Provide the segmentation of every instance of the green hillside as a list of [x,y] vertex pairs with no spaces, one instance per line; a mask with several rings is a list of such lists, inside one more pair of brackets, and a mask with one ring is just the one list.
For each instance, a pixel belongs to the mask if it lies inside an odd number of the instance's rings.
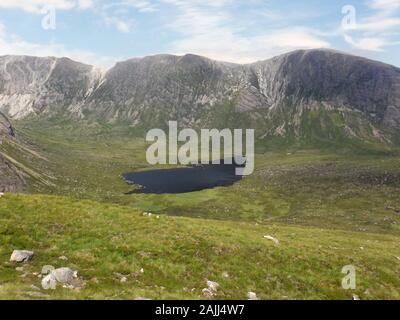
[[[40,175],[27,175],[28,188],[24,194],[7,194],[0,199],[0,298],[65,299],[134,299],[140,297],[154,299],[206,299],[201,290],[206,287],[206,279],[219,282],[220,288],[213,299],[245,299],[248,291],[253,291],[262,299],[351,299],[354,293],[362,299],[399,299],[400,241],[400,157],[397,150],[384,147],[369,149],[347,145],[341,148],[318,148],[312,143],[274,147],[257,146],[255,172],[232,186],[174,195],[126,194],[133,189],[121,179],[121,173],[150,168],[145,159],[146,142],[136,130],[126,126],[47,120],[43,121],[21,121],[16,124],[18,136],[35,156],[26,157],[9,144],[7,153],[29,170]],[[41,290],[38,274],[45,264],[77,269],[86,285],[80,290],[62,288],[52,291]],[[346,265],[355,265],[357,272],[357,289],[348,291],[341,288],[342,268]],[[7,262],[13,249],[35,250],[34,260],[22,266]],[[267,234],[280,240],[279,246],[265,238]],[[153,213],[151,218],[142,214],[149,211]],[[69,260],[60,260],[59,256],[66,256]]]
[[[0,243],[0,298],[31,298],[32,291],[44,294],[43,299],[93,299],[97,298],[118,299],[133,299],[141,297],[155,299],[203,299],[202,289],[206,287],[206,279],[219,282],[220,287],[214,299],[245,299],[248,291],[254,291],[261,299],[351,299],[354,293],[365,299],[399,299],[400,282],[398,275],[400,268],[398,236],[393,236],[358,232],[330,231],[317,228],[298,227],[272,223],[267,225],[163,216],[143,216],[140,211],[125,207],[86,201],[77,201],[62,197],[22,195],[9,195],[0,199]],[[60,288],[54,291],[33,290],[32,285],[40,287],[40,280],[36,275],[46,263],[56,267],[67,266],[78,270],[86,285],[80,290]],[[9,255],[14,248],[28,248],[35,251],[34,259],[17,272],[15,264],[8,262]],[[349,264],[354,265],[357,271],[357,289],[348,291],[341,289],[342,267]],[[271,234],[281,242],[278,246],[262,236]],[[119,281],[122,274],[127,278],[126,282]],[[59,260],[59,256],[66,256],[68,260]]]

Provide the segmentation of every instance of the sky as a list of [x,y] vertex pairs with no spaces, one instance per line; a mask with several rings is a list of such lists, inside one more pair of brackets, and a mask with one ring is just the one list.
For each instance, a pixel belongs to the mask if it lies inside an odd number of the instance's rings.
[[249,63],[268,58],[297,49],[330,48],[385,62],[400,67],[400,0],[185,0],[122,0],[118,1],[94,0],[0,0],[0,55],[12,54],[42,56],[66,56],[72,59],[106,68],[111,67],[115,62],[135,57],[165,53],[181,55],[191,53],[219,60],[240,63]]

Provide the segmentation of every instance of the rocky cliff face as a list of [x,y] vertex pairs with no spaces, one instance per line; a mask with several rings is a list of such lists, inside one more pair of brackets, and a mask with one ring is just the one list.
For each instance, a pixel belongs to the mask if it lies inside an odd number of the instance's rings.
[[259,137],[292,135],[302,136],[309,131],[308,125],[317,126],[323,131],[330,128],[336,132],[339,126],[345,135],[361,137],[367,136],[385,141],[383,130],[400,131],[400,69],[378,62],[329,50],[305,50],[293,52],[267,60],[247,65],[239,65],[219,62],[195,55],[176,56],[162,55],[130,60],[119,63],[104,74],[90,66],[74,62],[68,59],[21,57],[0,57],[0,110],[12,118],[19,119],[31,114],[43,116],[61,112],[65,114],[107,122],[126,121],[137,126],[147,121],[150,125],[158,121],[177,120],[184,125],[201,126],[216,118],[219,111],[229,109],[238,115],[242,122],[248,121],[259,129]]
[[42,58],[22,56],[4,56],[0,58],[0,111],[6,114],[13,119],[19,119],[32,114],[50,114],[71,108],[83,102],[86,96],[98,85],[101,78],[101,72],[92,66],[87,65],[75,62],[67,58]]
[[25,184],[25,180],[22,172],[17,169],[7,158],[7,155],[3,149],[3,146],[6,144],[7,140],[14,139],[15,137],[15,133],[13,128],[11,124],[4,114],[0,113],[0,192],[12,192],[21,191]]
[[400,69],[381,63],[358,57],[352,56],[329,50],[311,50],[307,51],[296,51],[267,61],[254,64],[251,67],[255,72],[260,92],[270,100],[273,104],[289,98],[295,103],[318,101],[327,103],[333,106],[359,110],[364,113],[375,122],[398,127],[398,123],[388,121],[391,112],[395,113],[400,111]]
[[97,90],[90,95],[83,107],[84,113],[91,114],[96,118],[118,120],[130,120],[138,124],[145,114],[165,113],[172,119],[178,119],[187,123],[192,123],[197,121],[206,108],[230,99],[237,93],[241,86],[241,76],[244,77],[245,70],[239,66],[214,61],[194,55],[188,55],[181,57],[169,55],[160,55],[139,59],[134,59],[119,63],[113,68],[107,72],[102,83]]

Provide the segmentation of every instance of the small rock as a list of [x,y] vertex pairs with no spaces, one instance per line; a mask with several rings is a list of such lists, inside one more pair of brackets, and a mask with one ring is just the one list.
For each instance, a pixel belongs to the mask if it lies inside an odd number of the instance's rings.
[[256,294],[257,293],[252,292],[248,292],[247,294],[248,300],[259,300]]
[[209,298],[213,297],[216,294],[208,288],[204,288],[203,290],[202,288],[202,293],[204,297]]
[[55,277],[52,273],[51,273],[42,279],[41,284],[43,289],[47,290],[52,289],[50,290],[55,290],[57,285],[57,281]]
[[264,238],[272,241],[277,245],[279,245],[279,240],[274,237],[273,237],[269,235],[265,235]]
[[56,280],[61,283],[65,284],[69,284],[73,279],[77,277],[77,272],[69,268],[62,267],[64,268],[59,268],[52,271],[51,270],[51,275],[53,275]]
[[140,270],[140,273],[144,273],[144,269],[142,267]]
[[223,278],[228,279],[230,276],[228,272],[223,272],[222,275]]
[[353,300],[361,300],[359,296],[355,294],[353,294],[352,299]]
[[33,251],[23,250],[14,250],[10,258],[11,263],[12,262],[16,262],[20,263],[23,262],[27,262],[31,260],[34,255],[34,253]]
[[0,198],[4,196],[4,193],[0,192]]
[[42,275],[46,275],[50,273],[52,271],[56,269],[51,265],[46,265],[42,267],[41,273]]
[[66,261],[69,259],[65,256],[60,256],[58,259],[61,260]]
[[220,285],[216,282],[207,280],[207,283],[208,289],[215,293],[215,291],[216,293]]
[[124,275],[120,280],[121,283],[123,283],[127,282],[127,279]]
[[84,282],[83,280],[78,278],[74,278],[70,283],[70,285],[71,285],[73,289],[79,289],[77,290],[84,288],[85,284],[85,280]]

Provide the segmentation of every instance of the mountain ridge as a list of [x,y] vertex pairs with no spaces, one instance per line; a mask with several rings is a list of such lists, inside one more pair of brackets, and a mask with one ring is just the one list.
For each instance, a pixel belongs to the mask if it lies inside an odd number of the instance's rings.
[[391,136],[383,131],[398,131],[400,127],[400,69],[391,65],[361,57],[346,54],[336,50],[314,49],[310,50],[298,50],[251,64],[237,64],[218,61],[192,54],[180,56],[165,54],[130,59],[116,63],[114,67],[104,72],[93,66],[76,62],[68,58],[44,58],[21,56],[0,56],[0,110],[12,119],[18,120],[32,115],[47,117],[60,113],[75,118],[106,122],[127,122],[134,126],[149,127],[162,124],[170,119],[179,120],[183,126],[199,127],[214,125],[217,118],[237,118],[228,125],[222,121],[216,125],[225,126],[245,125],[259,130],[258,137],[285,136],[303,137],[306,130],[303,125],[310,112],[329,113],[326,124],[322,122],[316,125],[322,127],[339,126],[346,136],[363,139],[368,138],[386,142],[391,140]]

